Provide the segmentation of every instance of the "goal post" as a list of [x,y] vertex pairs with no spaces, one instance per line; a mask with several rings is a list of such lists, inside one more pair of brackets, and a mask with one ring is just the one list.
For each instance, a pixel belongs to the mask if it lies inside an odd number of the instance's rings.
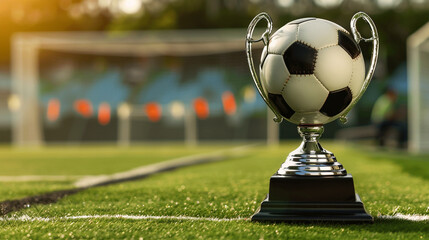
[[407,41],[407,52],[408,58],[407,62],[408,76],[408,108],[409,150],[416,153],[429,152],[429,69],[429,22],[410,36]]
[[12,46],[12,95],[9,100],[9,105],[13,114],[12,115],[12,142],[16,145],[42,145],[42,135],[40,125],[38,86],[38,50],[40,43],[37,38],[27,38],[23,35],[17,35],[13,37]]

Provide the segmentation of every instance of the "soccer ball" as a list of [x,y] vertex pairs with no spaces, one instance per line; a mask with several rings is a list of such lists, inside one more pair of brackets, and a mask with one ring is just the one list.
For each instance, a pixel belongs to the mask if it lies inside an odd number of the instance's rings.
[[270,37],[268,45],[264,48],[261,56],[260,73],[263,90],[268,99],[274,107],[284,118],[293,123],[303,125],[325,124],[338,118],[350,104],[354,103],[360,92],[364,81],[365,73],[364,60],[359,46],[354,40],[348,31],[334,23],[323,19],[313,18],[304,18],[290,22],[278,30]]

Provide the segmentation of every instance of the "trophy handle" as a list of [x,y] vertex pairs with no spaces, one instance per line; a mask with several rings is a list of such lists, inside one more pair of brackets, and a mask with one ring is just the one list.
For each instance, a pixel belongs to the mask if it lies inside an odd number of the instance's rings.
[[[267,13],[263,12],[256,15],[249,25],[247,32],[246,43],[246,49],[247,59],[249,67],[253,80],[258,91],[261,96],[271,110],[275,115],[273,120],[278,123],[282,122],[282,117],[277,111],[271,103],[268,98],[268,97],[263,90],[262,84],[255,69],[252,54],[252,43],[262,41],[265,46],[268,46],[269,38],[270,33],[271,35],[272,27],[272,19]],[[256,40],[252,38],[254,30],[258,22],[264,18],[267,22],[267,28],[260,38]]]
[[[362,12],[357,12],[352,18],[350,24],[351,30],[355,40],[359,44],[360,41],[368,42],[372,41],[373,45],[373,49],[371,59],[371,63],[362,87],[358,96],[353,103],[349,105],[345,112],[340,117],[340,122],[344,123],[348,122],[346,116],[351,109],[359,100],[362,96],[366,90],[372,78],[375,71],[378,56],[379,48],[379,38],[377,30],[375,25],[373,21],[366,13]],[[369,25],[371,29],[372,36],[369,38],[363,38],[357,29],[356,24],[360,18],[366,21]]]

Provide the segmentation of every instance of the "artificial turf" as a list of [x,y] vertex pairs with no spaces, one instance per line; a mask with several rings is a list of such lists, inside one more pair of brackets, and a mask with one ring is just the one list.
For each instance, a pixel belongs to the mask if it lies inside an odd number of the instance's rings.
[[[429,171],[428,156],[415,156],[396,152],[390,153],[369,150],[358,146],[333,143],[325,143],[324,147],[334,152],[337,158],[354,177],[356,191],[360,194],[366,208],[375,218],[375,224],[292,224],[256,223],[245,220],[239,220],[228,222],[214,222],[194,220],[137,220],[115,219],[84,219],[23,222],[13,220],[0,222],[0,237],[5,238],[93,238],[166,239],[172,237],[178,239],[273,239],[281,238],[302,239],[314,238],[322,239],[428,239],[429,227],[428,221],[416,222],[383,219],[376,216],[399,213],[429,215],[429,181],[424,173]],[[170,172],[155,175],[146,179],[90,189],[65,198],[54,204],[34,206],[8,216],[21,216],[57,218],[67,216],[90,215],[114,215],[118,214],[131,215],[182,216],[225,218],[248,218],[253,214],[268,190],[269,177],[276,171],[288,153],[297,146],[299,142],[288,142],[277,148],[260,146],[251,149],[243,156],[230,159],[226,161],[189,167]],[[412,169],[418,169],[416,175]]]
[[73,181],[67,180],[69,181],[42,181],[20,182],[0,182],[0,201],[11,200],[18,199],[34,195],[38,195],[47,192],[55,191],[73,188]]
[[69,189],[74,187],[73,184],[78,178],[88,175],[101,175],[114,173],[129,170],[133,168],[186,156],[214,152],[220,149],[228,148],[224,145],[205,145],[197,147],[187,147],[180,144],[151,144],[149,145],[140,145],[128,147],[106,146],[51,146],[39,148],[30,148],[26,149],[12,148],[4,146],[0,147],[0,176],[63,176],[64,180],[40,180],[25,182],[15,181],[8,181],[0,182],[0,201],[9,200],[40,194],[51,191]]
[[0,147],[0,176],[35,175],[88,175],[109,174],[128,170],[132,168],[140,166],[189,155],[210,152],[225,148],[225,145],[214,145],[216,146],[205,145],[197,147],[187,147],[180,144],[150,144],[146,145],[136,145],[129,147],[118,147],[114,145],[108,146],[103,145],[67,146],[50,146],[38,148],[12,148],[4,146]]

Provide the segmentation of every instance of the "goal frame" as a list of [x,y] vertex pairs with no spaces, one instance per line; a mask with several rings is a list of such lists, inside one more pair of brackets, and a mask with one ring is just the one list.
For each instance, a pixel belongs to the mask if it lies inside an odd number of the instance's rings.
[[[39,103],[39,54],[41,50],[50,50],[68,53],[77,53],[110,56],[137,56],[141,57],[166,56],[195,56],[233,52],[244,51],[245,29],[214,29],[210,30],[174,30],[118,32],[111,33],[105,32],[50,32],[28,33],[17,33],[12,38],[12,64],[11,68],[12,80],[12,95],[15,100],[15,107],[12,111],[12,144],[18,146],[36,146],[44,144],[42,125],[41,107]],[[267,143],[278,143],[278,126],[273,126],[272,120],[268,119],[268,130]],[[195,134],[188,134],[191,138],[195,138]],[[196,142],[190,138],[189,142]]]
[[429,65],[429,23],[428,23],[407,38],[407,52],[408,58],[407,62],[408,82],[408,129],[409,136],[408,147],[411,152],[418,153],[429,152],[429,123],[425,117],[429,117],[429,101],[424,101],[423,97],[429,93],[425,91],[424,85],[427,85],[426,90],[429,89],[429,70],[427,70]]

